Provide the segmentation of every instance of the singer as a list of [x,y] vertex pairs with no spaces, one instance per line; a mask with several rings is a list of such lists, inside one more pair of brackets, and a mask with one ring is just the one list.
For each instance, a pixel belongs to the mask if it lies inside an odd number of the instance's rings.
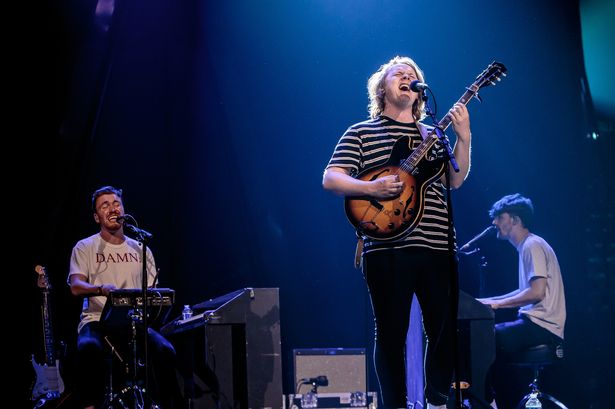
[[490,213],[499,239],[508,240],[518,251],[520,264],[518,270],[520,287],[507,294],[478,300],[494,309],[507,308],[518,308],[518,317],[517,321],[498,323],[495,328],[496,338],[496,360],[493,366],[491,384],[492,396],[486,396],[488,402],[495,398],[498,409],[512,408],[511,403],[519,399],[506,399],[505,393],[511,393],[510,367],[505,365],[511,355],[532,346],[544,344],[559,344],[563,343],[566,314],[564,290],[559,264],[554,251],[546,241],[530,231],[534,210],[531,200],[518,194],[511,194],[503,197],[492,206]]
[[[444,186],[445,180],[441,178],[434,181],[426,188],[424,212],[416,228],[405,236],[386,241],[365,238],[361,254],[364,276],[367,282],[376,323],[375,363],[384,408],[406,408],[406,370],[404,354],[412,298],[415,292],[421,306],[428,343],[425,362],[426,382],[425,393],[429,408],[445,409],[453,372],[452,345],[452,331],[447,237],[449,226]],[[415,149],[429,132],[428,127],[420,122],[425,116],[425,103],[411,87],[413,80],[424,84],[424,74],[412,58],[396,56],[377,70],[368,80],[369,110],[370,119],[351,125],[341,137],[325,170],[323,180],[323,188],[344,196],[359,196],[380,199],[391,199],[399,196],[403,189],[403,184],[396,175],[387,174],[370,181],[363,181],[354,177],[365,169],[377,166],[387,161],[397,140],[405,136],[410,142],[410,149]],[[448,113],[457,139],[453,150],[461,172],[451,172],[451,188],[460,188],[469,172],[471,135],[469,114],[465,105],[456,104]],[[438,143],[430,156],[435,160],[441,160],[444,148]]]
[[[80,322],[78,326],[77,353],[76,394],[82,406],[88,408],[101,407],[105,393],[108,350],[103,348],[105,344],[104,337],[110,335],[100,323],[101,314],[109,292],[117,288],[141,288],[141,244],[123,234],[123,224],[118,220],[125,214],[122,198],[122,191],[111,186],[104,186],[94,192],[92,198],[93,219],[101,227],[98,233],[77,242],[72,251],[68,281],[72,294],[83,298],[83,305]],[[175,351],[172,345],[155,330],[148,328],[149,357],[151,359],[158,384],[150,390],[159,392],[159,396],[152,396],[163,408],[172,407],[174,399],[179,399],[180,393],[175,374]],[[153,255],[148,247],[147,252],[148,280],[150,287],[155,282],[156,270]],[[127,341],[129,334],[120,334],[114,333],[111,338],[120,345]]]

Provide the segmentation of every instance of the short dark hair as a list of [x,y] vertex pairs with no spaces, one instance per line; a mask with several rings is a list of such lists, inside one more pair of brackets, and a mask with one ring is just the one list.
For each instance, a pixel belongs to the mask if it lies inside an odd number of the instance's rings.
[[493,204],[489,212],[490,217],[493,218],[498,216],[503,213],[508,213],[512,216],[517,216],[521,219],[523,226],[529,229],[533,221],[534,208],[531,200],[516,192],[515,194],[507,195],[503,197]]
[[122,198],[122,191],[121,189],[117,189],[112,186],[103,186],[95,191],[92,195],[92,210],[95,214],[96,210],[96,201],[99,196],[106,194],[113,194],[117,195],[121,200]]

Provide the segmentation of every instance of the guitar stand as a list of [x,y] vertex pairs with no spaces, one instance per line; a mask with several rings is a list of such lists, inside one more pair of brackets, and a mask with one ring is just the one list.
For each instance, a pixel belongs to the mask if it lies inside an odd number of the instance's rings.
[[[126,382],[126,386],[116,393],[113,391],[113,369],[111,364],[109,379],[108,394],[102,406],[103,409],[161,409],[147,394],[145,388],[141,386],[142,382],[139,382],[138,373],[139,368],[144,367],[143,363],[139,362],[137,344],[137,325],[143,320],[143,310],[139,308],[134,308],[127,314],[131,324],[131,336],[130,341],[132,360],[131,365],[126,364],[126,373],[131,373],[131,379]],[[126,363],[117,352],[107,337],[104,338],[111,348],[113,355],[118,358],[121,363]],[[145,332],[144,336],[148,337]]]

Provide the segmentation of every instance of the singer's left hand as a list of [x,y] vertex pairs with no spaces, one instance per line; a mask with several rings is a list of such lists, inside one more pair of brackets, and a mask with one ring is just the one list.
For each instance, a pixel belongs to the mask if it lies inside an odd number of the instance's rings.
[[454,131],[458,138],[460,140],[469,144],[471,135],[470,128],[470,124],[469,113],[465,104],[459,103],[455,103],[449,112],[448,115],[452,122],[453,127]]

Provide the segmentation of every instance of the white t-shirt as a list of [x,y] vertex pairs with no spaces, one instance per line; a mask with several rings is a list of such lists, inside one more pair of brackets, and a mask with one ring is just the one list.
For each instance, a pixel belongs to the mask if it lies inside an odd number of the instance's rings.
[[518,246],[519,258],[519,290],[530,288],[530,280],[534,277],[546,277],[546,291],[544,299],[538,303],[524,306],[519,309],[519,313],[524,314],[533,322],[563,339],[566,314],[564,288],[558,261],[553,250],[545,240],[538,236],[530,233],[526,239]]
[[[78,274],[85,276],[89,283],[95,285],[113,284],[119,289],[127,289],[131,288],[140,289],[142,285],[142,244],[126,236],[124,243],[116,245],[106,242],[99,233],[79,241],[72,250],[68,280],[69,286],[71,275]],[[100,320],[101,314],[107,297],[103,296],[84,297],[81,319],[78,328],[79,332],[86,323]],[[153,256],[149,248],[147,248],[147,258],[148,286],[152,286],[156,276],[156,269]]]

